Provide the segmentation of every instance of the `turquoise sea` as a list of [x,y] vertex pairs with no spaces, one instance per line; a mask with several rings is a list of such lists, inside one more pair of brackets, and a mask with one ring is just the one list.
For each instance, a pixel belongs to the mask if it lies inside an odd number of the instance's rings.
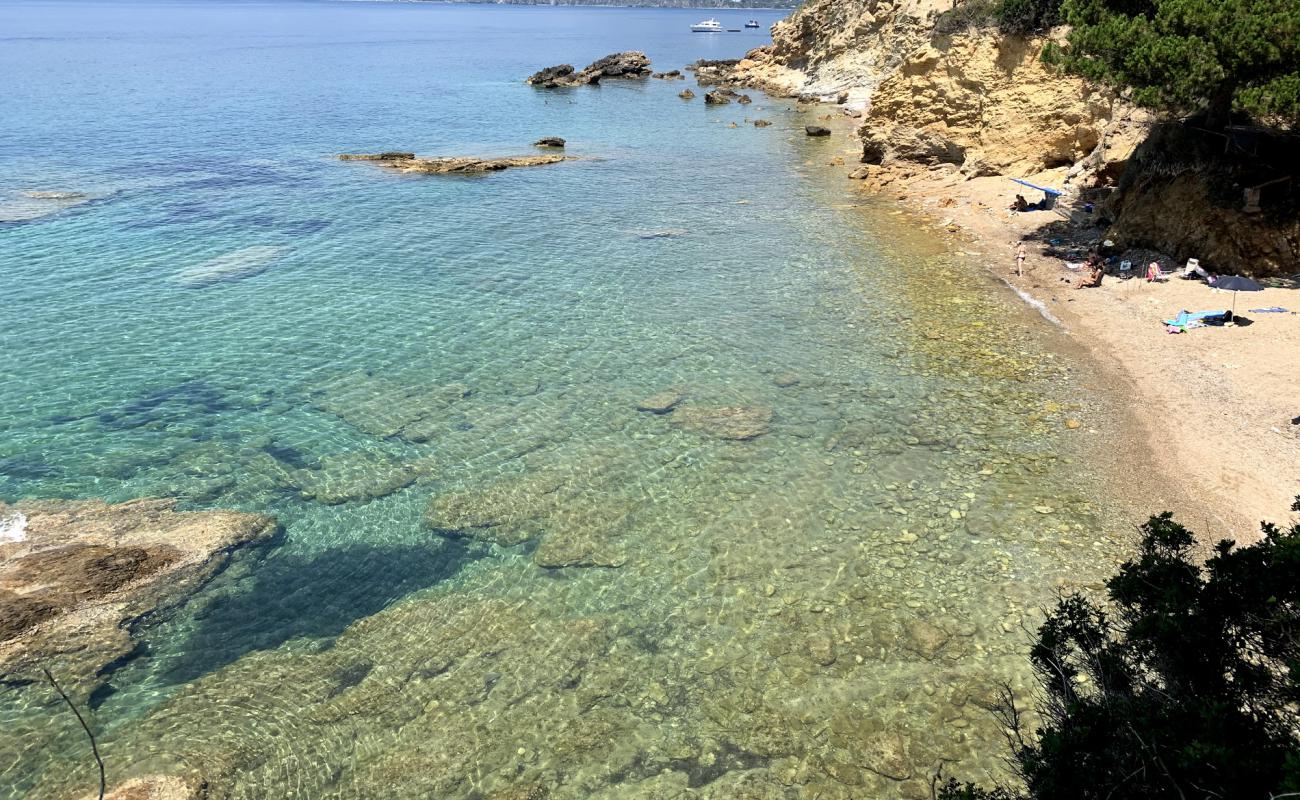
[[[85,699],[113,782],[143,774],[201,774],[216,798],[825,798],[926,796],[935,769],[978,779],[1001,769],[1001,733],[983,705],[1002,681],[1026,690],[1025,641],[1060,580],[1084,584],[1113,564],[1109,511],[1087,488],[1084,453],[1063,422],[1095,408],[1058,349],[1060,335],[958,259],[941,231],[854,192],[834,162],[848,144],[802,134],[826,110],[763,97],[718,108],[676,97],[688,82],[649,79],[546,92],[521,83],[536,68],[637,48],[665,71],[701,58],[736,57],[762,42],[780,12],[716,12],[727,27],[757,17],[761,31],[692,36],[687,27],[712,11],[270,0],[266,2],[10,0],[0,13],[0,499],[176,497],[185,508],[233,508],[277,515],[284,536],[246,554],[184,606],[138,627],[142,647]],[[43,686],[0,687],[0,798],[84,796],[96,784],[82,732]],[[544,135],[562,135],[579,161],[476,177],[405,176],[334,158],[337,153],[409,149],[423,155],[515,155]],[[637,410],[663,392],[682,400],[671,414]],[[229,271],[222,279],[193,279],[214,264]]]

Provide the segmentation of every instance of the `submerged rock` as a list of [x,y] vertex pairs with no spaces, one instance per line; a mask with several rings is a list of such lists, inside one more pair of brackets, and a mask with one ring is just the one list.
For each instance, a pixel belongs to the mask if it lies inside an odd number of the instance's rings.
[[203,288],[217,283],[241,280],[258,275],[265,271],[289,249],[284,247],[260,245],[245,248],[211,259],[181,272],[176,277],[176,283],[188,288]]
[[526,84],[547,88],[598,84],[602,78],[643,78],[651,75],[650,60],[644,53],[637,51],[625,51],[604,56],[578,72],[568,63],[545,68],[525,79]]
[[19,192],[10,192],[0,193],[0,223],[18,223],[27,222],[56,214],[71,208],[95,201],[102,198],[88,193],[73,191],[41,190],[26,190]]
[[863,738],[859,744],[860,748],[859,752],[862,765],[867,769],[877,774],[895,781],[901,781],[911,777],[913,772],[908,754],[907,741],[901,733],[893,731],[882,731]]
[[678,228],[663,228],[665,229],[643,230],[636,231],[637,238],[648,239],[673,238],[682,236],[689,233],[688,229]]
[[832,133],[828,128],[821,126],[809,125],[805,127],[806,135],[812,137],[823,137],[828,136]]
[[298,470],[292,477],[303,499],[313,500],[330,506],[347,502],[366,502],[387,496],[414,483],[417,479],[432,472],[434,463],[429,460],[407,463],[375,456],[365,452],[352,452],[323,457],[316,468]]
[[808,637],[805,644],[809,655],[812,661],[821,666],[830,666],[836,661],[836,653],[833,639],[825,634],[815,634]]
[[547,534],[534,553],[534,562],[540,566],[548,568],[575,567],[619,567],[626,563],[626,556],[619,550],[610,546],[598,532],[591,528],[581,529],[560,529]]
[[664,414],[670,412],[684,400],[684,396],[680,392],[673,390],[665,390],[645,399],[638,403],[637,410],[657,414]]
[[418,443],[427,442],[448,431],[454,425],[448,414],[452,407],[473,395],[473,389],[465,384],[413,384],[388,377],[357,371],[335,376],[313,387],[310,393],[313,407],[334,415],[364,432],[380,438],[396,437]]
[[688,89],[685,89],[677,95],[682,99],[687,100],[691,100],[695,98],[696,94],[692,90]]
[[22,540],[0,543],[0,680],[28,681],[40,678],[39,667],[47,664],[60,678],[75,686],[134,648],[129,626],[136,619],[181,600],[223,567],[236,547],[268,539],[277,531],[274,518],[227,511],[177,512],[172,501],[139,500],[113,505],[95,501],[44,500],[0,505],[0,519],[21,514],[25,521]]
[[[137,778],[133,778],[112,787],[108,793],[103,796],[104,800],[204,800],[209,797],[207,784],[199,778],[184,778],[168,775],[153,775]],[[98,792],[84,796],[81,800],[96,800],[99,796]]]
[[371,161],[395,172],[425,174],[474,174],[501,171],[509,168],[547,165],[569,160],[576,160],[575,157],[559,154],[531,155],[488,158],[470,157],[447,157],[417,158],[405,153],[396,154],[395,158],[388,154],[343,154],[338,157],[342,160]]
[[554,475],[544,473],[513,478],[505,478],[485,487],[446,492],[431,497],[425,512],[425,523],[440,535],[454,538],[467,537],[503,546],[512,546],[534,538],[540,530],[539,519],[549,513],[558,505],[563,481]]
[[752,99],[749,95],[745,94],[740,94],[736,97],[736,101],[740,104],[752,104]]
[[560,137],[544,137],[532,143],[538,147],[563,148],[566,146],[566,140]]
[[716,438],[740,441],[753,439],[768,433],[773,415],[771,409],[763,407],[717,406],[685,406],[675,410],[671,418],[672,423],[687,430]]
[[772,124],[769,120],[763,119],[755,119],[752,124],[756,127],[762,128],[763,127],[767,127]]
[[917,619],[908,624],[905,630],[903,644],[906,649],[928,660],[935,659],[952,638],[949,632],[929,622]]

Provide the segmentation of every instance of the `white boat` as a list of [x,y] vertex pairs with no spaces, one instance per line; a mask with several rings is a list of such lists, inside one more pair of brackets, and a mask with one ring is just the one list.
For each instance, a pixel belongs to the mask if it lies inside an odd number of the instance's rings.
[[691,32],[697,32],[710,33],[723,32],[723,28],[719,22],[715,19],[709,19],[695,24],[691,26]]
[[761,27],[759,21],[751,19],[745,23],[744,28],[752,28],[756,29]]

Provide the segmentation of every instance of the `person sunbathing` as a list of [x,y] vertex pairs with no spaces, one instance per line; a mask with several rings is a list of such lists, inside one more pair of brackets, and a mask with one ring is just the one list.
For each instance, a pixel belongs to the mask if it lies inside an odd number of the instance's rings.
[[1026,199],[1023,195],[1017,194],[1015,197],[1015,201],[1009,206],[1009,210],[1017,212],[1021,212],[1028,211],[1030,207]]
[[1102,282],[1104,271],[1102,264],[1098,262],[1093,262],[1085,275],[1081,276],[1074,288],[1077,289],[1099,287]]

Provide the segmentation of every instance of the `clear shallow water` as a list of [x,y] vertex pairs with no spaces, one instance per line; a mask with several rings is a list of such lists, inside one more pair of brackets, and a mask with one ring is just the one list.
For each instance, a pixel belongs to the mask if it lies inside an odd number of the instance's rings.
[[[642,48],[660,70],[744,52],[760,35],[692,36],[684,30],[701,12],[347,3],[12,3],[0,8],[0,71],[13,78],[0,102],[0,204],[31,208],[22,190],[87,192],[95,200],[0,230],[0,498],[177,496],[190,506],[274,512],[286,531],[278,546],[247,555],[180,611],[141,630],[148,652],[113,673],[93,712],[112,777],[198,769],[222,797],[398,797],[829,797],[915,795],[936,766],[974,777],[998,768],[1000,737],[980,703],[997,679],[1024,685],[1024,633],[1059,578],[1086,582],[1111,562],[1096,528],[1106,517],[1080,491],[1073,442],[1061,428],[1081,398],[1038,323],[953,264],[936,234],[848,194],[829,143],[802,136],[805,116],[781,100],[714,108],[677,99],[683,82],[647,81],[544,94],[519,82],[538,67]],[[94,784],[78,729],[43,692],[9,691],[0,706],[0,797],[76,796]],[[411,149],[423,154],[513,154],[542,135],[563,135],[583,161],[475,178],[404,177],[332,159],[336,152]],[[669,389],[691,406],[741,408],[772,421],[764,436],[732,442],[636,406]],[[486,511],[506,521],[482,536],[448,540],[433,529]],[[183,276],[215,259],[245,275],[192,288]],[[615,566],[542,567],[563,560]]]

